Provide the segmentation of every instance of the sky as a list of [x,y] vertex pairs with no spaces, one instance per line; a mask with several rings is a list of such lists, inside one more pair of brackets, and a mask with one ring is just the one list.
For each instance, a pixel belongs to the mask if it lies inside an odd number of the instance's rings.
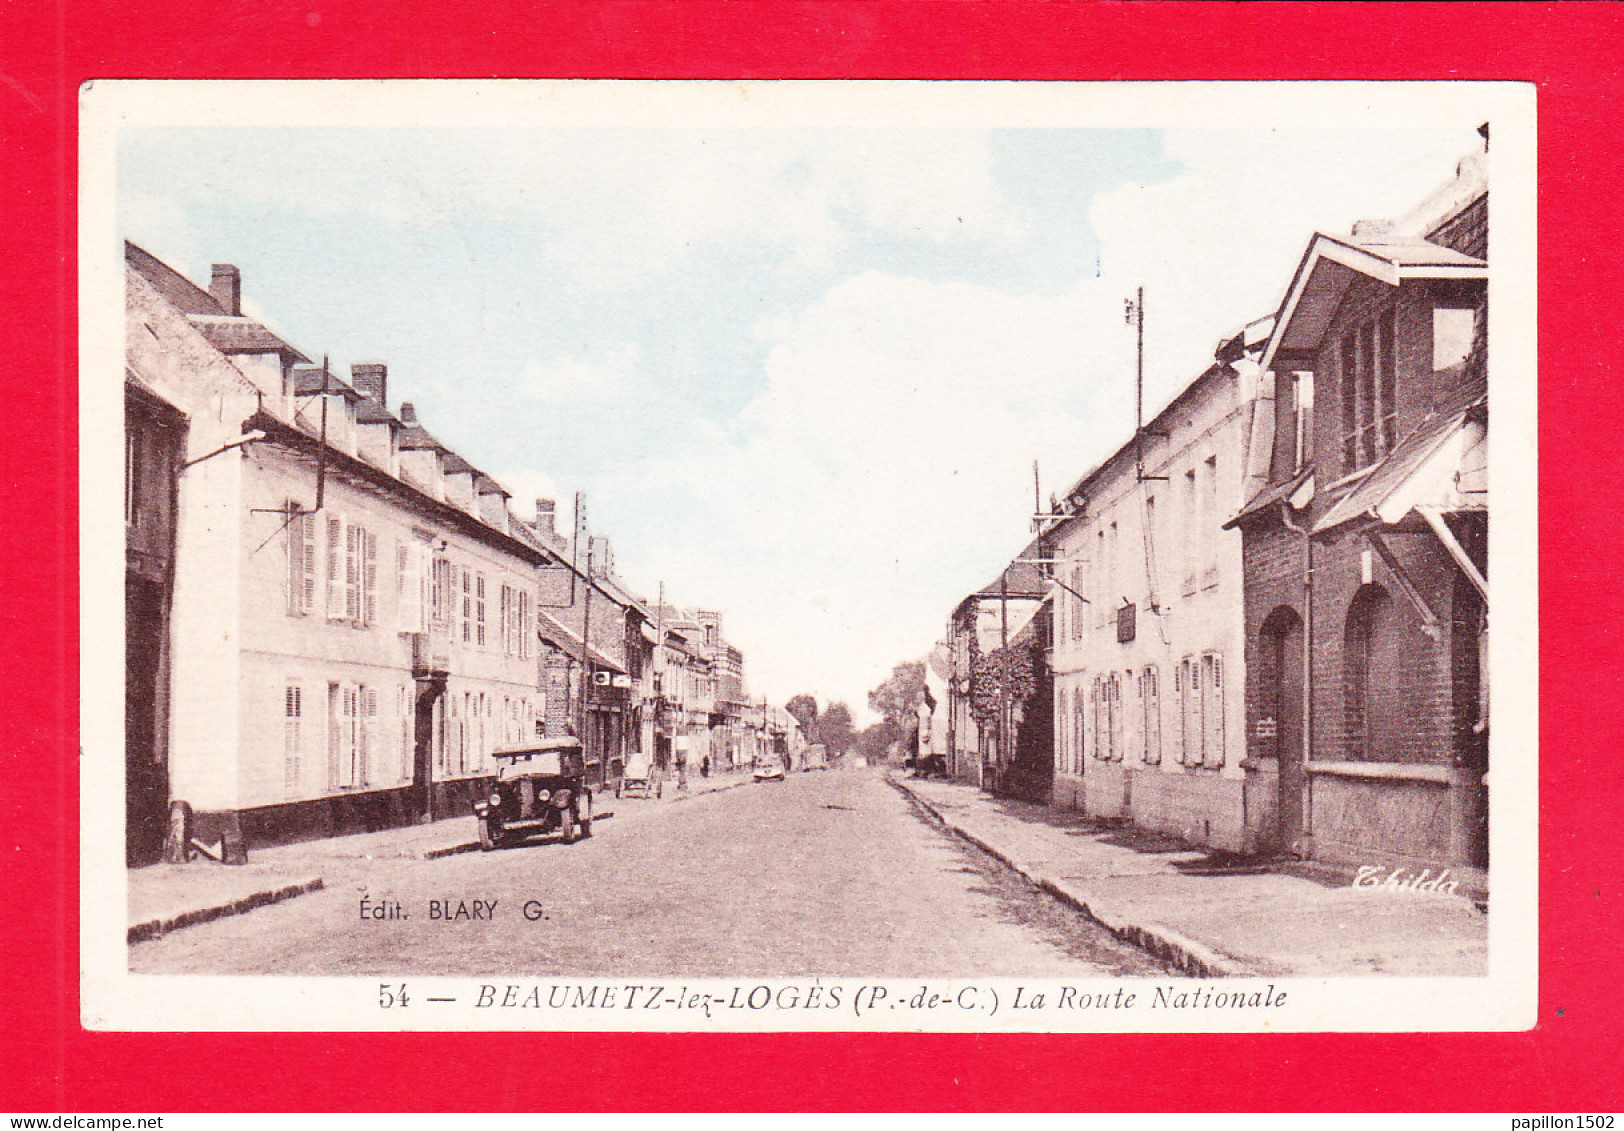
[[525,518],[537,497],[557,498],[563,526],[580,491],[590,531],[611,539],[617,572],[646,598],[724,611],[724,634],[744,652],[750,693],[781,703],[802,691],[866,714],[866,695],[898,663],[927,655],[959,599],[990,581],[1027,540],[1037,460],[1042,497],[1064,491],[1133,432],[1134,335],[1123,319],[1123,298],[1146,288],[1146,415],[1198,375],[1221,339],[1276,308],[1313,231],[1346,232],[1354,219],[1401,215],[1444,181],[1480,141],[1471,129],[781,128],[254,128],[141,126],[119,132],[116,188],[119,232],[206,287],[212,262],[240,267],[246,309],[310,357],[388,363],[390,408],[411,400],[433,434],[505,485]]

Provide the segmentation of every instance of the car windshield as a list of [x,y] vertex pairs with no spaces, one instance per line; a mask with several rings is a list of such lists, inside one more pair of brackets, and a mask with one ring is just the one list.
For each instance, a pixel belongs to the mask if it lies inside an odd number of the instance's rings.
[[566,772],[563,765],[562,752],[557,750],[546,750],[501,757],[499,771],[501,778],[529,775],[559,775]]

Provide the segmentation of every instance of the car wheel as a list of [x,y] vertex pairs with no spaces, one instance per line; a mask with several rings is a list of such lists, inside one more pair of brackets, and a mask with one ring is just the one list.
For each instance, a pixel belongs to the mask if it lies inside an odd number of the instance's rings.
[[564,843],[571,844],[576,841],[577,828],[573,809],[564,809],[561,814],[561,837]]

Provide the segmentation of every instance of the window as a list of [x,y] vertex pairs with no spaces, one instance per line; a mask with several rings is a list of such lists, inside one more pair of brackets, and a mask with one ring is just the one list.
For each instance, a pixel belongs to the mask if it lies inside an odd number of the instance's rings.
[[1353,328],[1337,344],[1341,401],[1345,470],[1350,472],[1373,463],[1391,449],[1396,439],[1396,353],[1394,312],[1390,307],[1377,318]]
[[1152,765],[1159,764],[1161,759],[1161,724],[1159,694],[1159,670],[1154,664],[1143,669],[1139,676],[1139,694],[1142,717],[1143,747],[1143,759],[1146,764]]
[[297,503],[291,501],[287,504],[289,516],[287,522],[288,594],[287,611],[289,615],[300,616],[307,615],[313,610],[317,571],[317,555],[315,518],[313,514],[299,512]]
[[482,649],[486,647],[487,638],[486,631],[486,577],[481,573],[476,575],[475,582],[475,640],[476,646]]
[[430,619],[433,627],[448,628],[453,611],[454,566],[446,557],[437,555],[433,559],[430,592]]
[[1312,372],[1296,372],[1291,375],[1294,411],[1293,470],[1301,471],[1313,458],[1313,436],[1312,423],[1314,380]]
[[296,796],[302,784],[302,758],[303,746],[302,723],[302,688],[296,684],[288,684],[284,690],[284,788],[288,796]]
[[472,572],[465,567],[460,570],[460,638],[464,645],[473,643],[473,593]]
[[1347,755],[1352,760],[1396,761],[1401,740],[1403,650],[1399,621],[1387,592],[1379,585],[1366,585],[1357,593],[1348,613],[1344,640],[1344,682]]
[[327,518],[327,575],[326,616],[329,621],[344,621],[358,627],[374,623],[376,619],[377,553],[376,535],[356,524],[345,522],[342,516],[334,514]]

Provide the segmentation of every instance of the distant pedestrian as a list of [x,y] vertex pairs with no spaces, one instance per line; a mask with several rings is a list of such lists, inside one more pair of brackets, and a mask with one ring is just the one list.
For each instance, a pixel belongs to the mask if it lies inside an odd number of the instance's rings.
[[701,774],[702,778],[708,778],[711,766],[710,756],[706,755],[702,758],[701,767]]

